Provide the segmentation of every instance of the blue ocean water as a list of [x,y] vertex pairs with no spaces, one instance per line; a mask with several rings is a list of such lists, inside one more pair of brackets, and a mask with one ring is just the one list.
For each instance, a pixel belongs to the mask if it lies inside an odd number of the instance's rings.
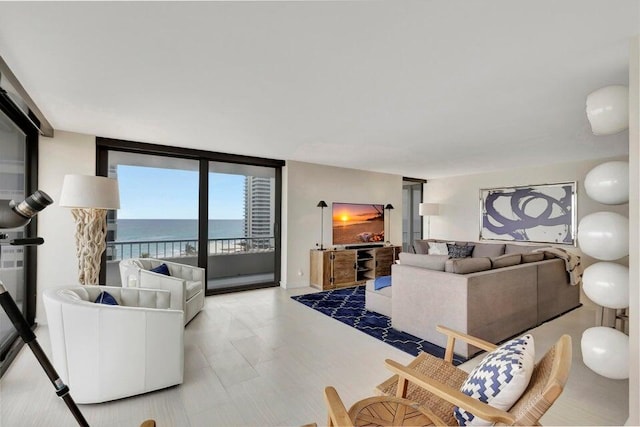
[[[107,252],[109,257],[114,260],[140,256],[156,258],[188,256],[194,256],[197,245],[197,220],[171,219],[118,219],[115,242],[107,242]],[[244,226],[244,220],[209,220],[209,239],[232,239],[245,237]],[[217,252],[226,245],[227,252],[239,242],[228,240],[223,242],[210,242],[209,249],[210,253]],[[129,242],[148,242],[146,243],[127,243]]]
[[[196,219],[117,219],[117,232],[115,240],[119,242],[159,240],[196,240],[198,235],[197,231],[198,225]],[[244,237],[244,220],[240,219],[235,219],[225,220],[215,219],[209,221],[209,239],[224,238],[237,238]]]

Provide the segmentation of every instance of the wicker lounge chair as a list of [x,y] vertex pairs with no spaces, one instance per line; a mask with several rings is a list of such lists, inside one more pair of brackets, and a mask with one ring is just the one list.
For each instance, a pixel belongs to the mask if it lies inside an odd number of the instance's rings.
[[420,403],[430,410],[448,425],[458,425],[453,413],[454,406],[458,406],[477,416],[495,423],[510,425],[539,425],[539,420],[560,395],[568,378],[572,359],[571,337],[564,334],[535,366],[529,385],[521,397],[509,411],[503,411],[469,397],[458,390],[469,374],[451,365],[455,339],[461,339],[477,347],[487,351],[493,351],[497,346],[487,342],[438,325],[437,330],[448,336],[445,358],[440,359],[423,352],[406,367],[391,360],[386,361],[387,367],[396,374],[378,386],[376,390],[379,394],[401,397]]

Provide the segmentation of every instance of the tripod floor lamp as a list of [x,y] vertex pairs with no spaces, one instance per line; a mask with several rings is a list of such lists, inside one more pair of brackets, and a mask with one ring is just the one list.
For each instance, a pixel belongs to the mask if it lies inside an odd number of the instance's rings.
[[430,216],[437,216],[439,213],[439,204],[435,203],[419,203],[419,216],[427,216],[427,239],[430,238]]
[[117,180],[99,176],[77,175],[65,175],[59,202],[59,206],[72,208],[72,212],[76,225],[75,237],[76,241],[76,251],[78,259],[78,279],[80,284],[87,285],[98,285],[101,260],[102,255],[106,248],[106,233],[107,227],[106,218],[107,210],[120,208],[118,184]]

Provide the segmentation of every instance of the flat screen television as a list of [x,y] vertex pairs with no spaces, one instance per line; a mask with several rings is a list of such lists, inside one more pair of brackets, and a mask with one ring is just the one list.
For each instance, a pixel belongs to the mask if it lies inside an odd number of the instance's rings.
[[333,231],[333,245],[367,244],[384,243],[384,204],[367,204],[339,203],[333,202],[332,207]]

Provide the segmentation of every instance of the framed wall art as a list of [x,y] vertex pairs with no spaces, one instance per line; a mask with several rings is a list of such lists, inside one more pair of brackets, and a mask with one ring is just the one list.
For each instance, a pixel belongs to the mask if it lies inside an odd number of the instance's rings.
[[576,215],[576,182],[559,183],[502,188],[480,189],[480,240],[502,240],[566,244],[575,245]]

